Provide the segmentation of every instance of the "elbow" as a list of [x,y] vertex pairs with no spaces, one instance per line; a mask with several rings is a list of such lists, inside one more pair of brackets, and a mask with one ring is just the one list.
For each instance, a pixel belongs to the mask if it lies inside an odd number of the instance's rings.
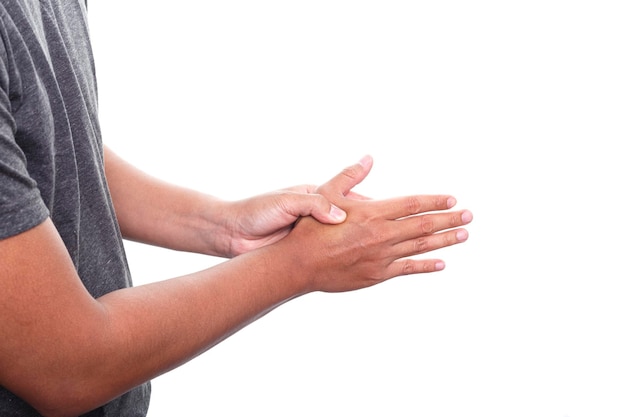
[[[22,398],[33,408],[40,414],[45,417],[76,417],[88,412],[102,405],[96,398],[89,394],[88,389],[85,385],[70,383],[64,381],[60,383],[49,381],[46,387],[33,387],[27,392],[23,393]],[[55,388],[50,388],[54,384]]]
[[[28,366],[16,366],[7,373],[0,384],[20,398],[40,414],[45,417],[73,417],[82,415],[103,405],[121,394],[115,385],[105,377],[103,370],[92,364],[86,366],[79,361],[74,361],[67,357],[57,357],[53,360],[38,361],[34,359],[28,362]],[[75,357],[80,356],[76,351]]]

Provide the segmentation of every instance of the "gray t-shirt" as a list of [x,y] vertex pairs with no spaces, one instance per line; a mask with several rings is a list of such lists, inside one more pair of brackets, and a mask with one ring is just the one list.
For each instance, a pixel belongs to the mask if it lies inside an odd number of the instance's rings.
[[[61,235],[78,273],[85,286],[94,298],[132,284],[120,233],[104,174],[103,149],[97,114],[97,94],[95,73],[87,23],[86,0],[0,0],[0,240],[21,233],[39,224],[50,217]],[[150,385],[144,384],[105,406],[85,415],[94,416],[136,417],[147,415]],[[39,416],[37,412],[4,388],[0,386],[0,416]]]

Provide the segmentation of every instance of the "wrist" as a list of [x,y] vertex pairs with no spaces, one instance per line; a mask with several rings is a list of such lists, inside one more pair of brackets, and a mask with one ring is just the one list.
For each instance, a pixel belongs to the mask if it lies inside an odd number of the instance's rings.
[[266,282],[270,285],[275,285],[282,288],[286,297],[285,301],[316,291],[314,286],[316,273],[310,262],[306,249],[294,242],[288,242],[292,239],[288,237],[275,243],[250,252],[250,254],[256,254],[261,256],[260,261],[261,269],[269,269],[273,277]]
[[193,208],[190,222],[198,243],[198,248],[196,252],[208,255],[229,258],[233,257],[232,250],[233,229],[232,220],[232,202],[221,200],[215,197],[208,195],[202,195],[201,198],[197,199],[198,203],[194,210]]

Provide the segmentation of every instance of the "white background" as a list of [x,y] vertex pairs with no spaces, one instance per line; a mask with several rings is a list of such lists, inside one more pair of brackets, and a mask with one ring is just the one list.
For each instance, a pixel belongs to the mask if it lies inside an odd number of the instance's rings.
[[[626,415],[626,302],[624,167],[623,143],[626,136],[626,13],[620,1],[284,1],[164,1],[90,0],[90,15],[100,87],[101,119],[105,142],[136,165],[165,179],[233,200],[300,183],[321,183],[368,153],[376,159],[373,172],[356,190],[376,198],[419,193],[450,193],[475,214],[468,243],[441,251],[448,269],[438,274],[405,277],[353,294],[310,294],[281,307],[188,364],[154,381],[150,417],[181,415],[206,416],[380,416],[585,417]],[[211,266],[221,260],[128,244],[128,254],[137,285]]]

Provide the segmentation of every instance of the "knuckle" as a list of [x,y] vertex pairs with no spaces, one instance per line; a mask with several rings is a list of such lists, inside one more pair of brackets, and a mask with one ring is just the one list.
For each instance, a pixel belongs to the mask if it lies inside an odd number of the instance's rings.
[[443,238],[444,246],[450,246],[456,243],[457,242],[455,233],[451,232],[453,233],[448,233],[444,234]]
[[449,226],[449,227],[453,227],[457,226],[461,224],[460,215],[459,213],[454,213],[454,214],[450,216],[448,220]]
[[434,224],[433,220],[431,216],[423,216],[421,219],[421,225],[422,233],[425,234],[432,234],[434,230]]
[[378,227],[368,218],[359,219],[359,228],[361,232],[361,245],[365,245],[378,248],[384,248],[391,239],[390,231],[386,228]]
[[381,232],[372,235],[372,241],[378,246],[383,245],[389,241],[387,234],[381,231]]
[[428,251],[429,247],[428,243],[428,239],[424,237],[421,237],[414,240],[414,253],[418,254],[421,253]]
[[433,272],[435,271],[435,267],[433,262],[420,262],[413,259],[405,259],[400,261],[399,270],[399,275],[408,275],[424,273]]
[[422,203],[419,197],[413,196],[406,198],[406,207],[408,212],[411,213],[420,213],[422,208]]
[[401,275],[408,275],[413,274],[417,272],[414,262],[410,260],[406,259],[401,262],[400,272],[401,270]]
[[310,195],[313,199],[314,203],[320,208],[324,207],[328,204],[330,204],[330,202],[327,198],[320,194],[310,194]]
[[359,175],[357,166],[349,166],[351,167],[347,167],[342,170],[342,175],[343,175],[351,179],[354,179],[358,177],[358,175]]

